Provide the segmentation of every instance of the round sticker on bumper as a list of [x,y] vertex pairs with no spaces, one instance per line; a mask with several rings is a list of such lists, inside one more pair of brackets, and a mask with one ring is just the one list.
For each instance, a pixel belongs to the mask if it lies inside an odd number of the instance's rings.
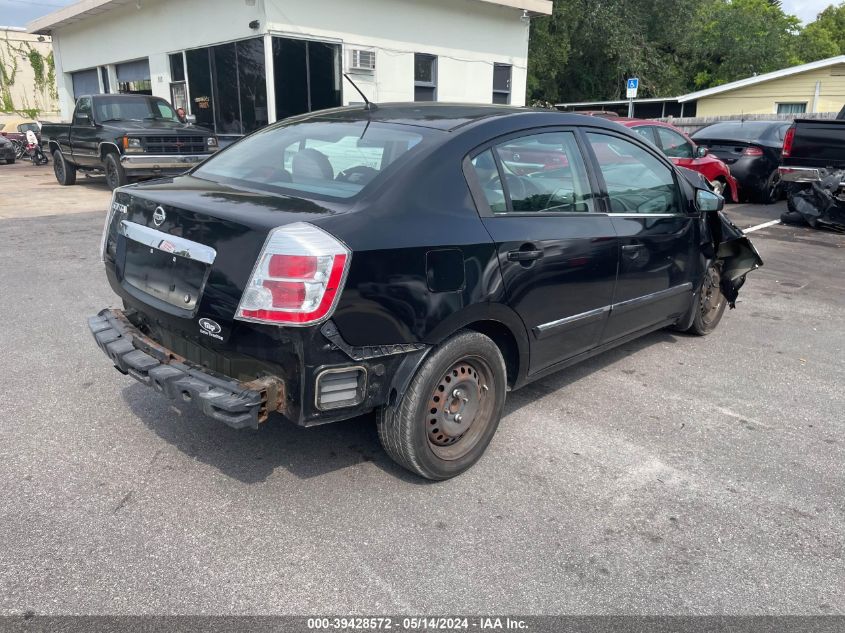
[[223,337],[219,335],[222,330],[221,326],[216,322],[207,318],[201,318],[199,321],[201,335],[202,334],[209,336],[219,340],[223,340]]

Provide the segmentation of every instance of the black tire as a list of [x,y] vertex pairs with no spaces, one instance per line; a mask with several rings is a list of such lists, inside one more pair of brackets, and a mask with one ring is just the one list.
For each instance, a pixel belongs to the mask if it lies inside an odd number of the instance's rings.
[[785,224],[798,225],[807,225],[806,221],[802,215],[796,211],[788,211],[781,214],[780,218],[781,222]]
[[9,158],[11,159],[6,159],[5,163],[10,165],[15,163],[17,159],[13,158]]
[[379,438],[385,450],[394,461],[412,472],[430,480],[445,480],[463,473],[480,459],[496,431],[502,414],[507,386],[505,364],[499,349],[491,339],[478,332],[463,330],[442,343],[424,360],[406,391],[394,405],[384,407],[379,411],[377,423]]
[[108,153],[105,159],[105,172],[107,185],[113,190],[128,183],[128,181],[125,170],[120,163],[117,155],[113,153]]
[[54,173],[59,184],[63,186],[75,185],[77,172],[76,167],[67,162],[60,150],[56,149],[53,154],[53,163]]
[[781,180],[780,175],[776,168],[769,176],[765,184],[763,189],[759,192],[758,197],[759,202],[763,204],[772,204],[780,200],[783,195],[783,184]]
[[711,264],[707,270],[699,290],[697,303],[692,324],[686,331],[691,334],[702,336],[708,335],[715,330],[722,318],[728,302],[720,287],[720,267],[716,264]]

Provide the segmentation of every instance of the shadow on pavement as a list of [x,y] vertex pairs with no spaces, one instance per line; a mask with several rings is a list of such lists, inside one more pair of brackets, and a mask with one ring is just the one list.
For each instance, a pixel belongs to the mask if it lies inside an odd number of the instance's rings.
[[[408,472],[394,463],[383,451],[378,440],[374,413],[349,420],[306,429],[275,416],[256,430],[235,430],[206,417],[191,407],[180,407],[140,384],[132,384],[122,389],[122,396],[136,417],[160,437],[190,457],[212,466],[228,476],[247,484],[263,482],[280,466],[301,479],[312,478],[367,462],[371,462],[392,476],[417,485],[426,485],[431,483]],[[661,330],[529,385],[523,389],[508,395],[504,415],[508,416],[537,399],[553,393],[613,364],[629,355],[657,343],[675,343],[679,337]]]
[[122,395],[134,414],[152,431],[190,457],[212,466],[228,476],[247,484],[263,482],[280,466],[299,478],[308,479],[370,461],[389,474],[415,484],[429,483],[399,467],[382,451],[377,435],[374,413],[349,420],[305,429],[285,420],[279,416],[273,416],[256,430],[235,430],[208,418],[190,406],[180,407],[140,384],[133,384],[122,389]]
[[639,351],[660,343],[677,343],[692,335],[666,330],[659,330],[641,338],[634,340],[534,382],[530,383],[521,389],[509,394],[505,406],[504,416],[510,415],[536,399],[552,394],[614,364]]
[[99,189],[111,192],[106,182],[105,175],[101,174],[89,174],[82,172],[78,172],[75,186],[84,186],[93,189]]

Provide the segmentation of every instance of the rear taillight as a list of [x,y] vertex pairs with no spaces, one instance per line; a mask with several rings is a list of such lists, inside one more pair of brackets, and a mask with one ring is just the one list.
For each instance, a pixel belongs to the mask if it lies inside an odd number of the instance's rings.
[[750,146],[745,148],[741,155],[745,156],[762,156],[764,153],[762,149],[756,146]]
[[306,223],[296,223],[272,230],[264,246],[241,299],[235,319],[296,326],[312,325],[329,317],[339,299],[352,254],[344,244],[323,230]]
[[116,189],[113,193],[111,203],[108,211],[106,215],[105,223],[100,245],[100,251],[101,261],[105,262],[108,243],[108,239],[110,227],[115,214],[119,212],[123,214],[127,213],[127,205],[118,202],[118,192]]
[[791,154],[795,133],[795,127],[789,127],[785,135],[782,152],[782,157],[789,157]]

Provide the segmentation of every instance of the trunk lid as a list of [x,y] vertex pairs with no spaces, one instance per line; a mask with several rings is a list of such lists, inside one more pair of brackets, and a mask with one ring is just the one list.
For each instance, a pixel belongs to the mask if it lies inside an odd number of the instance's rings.
[[721,140],[701,139],[695,141],[700,145],[706,147],[712,155],[718,158],[729,165],[736,162],[742,155],[744,150],[753,144],[741,141]]
[[225,341],[233,317],[257,258],[271,229],[294,222],[309,222],[338,213],[339,209],[326,207],[311,200],[260,193],[198,179],[191,176],[127,187],[116,194],[108,234],[106,262],[114,267],[115,280],[120,287],[118,291],[143,313],[172,317],[169,322],[195,332],[202,319],[211,319],[215,324],[202,330],[213,338]]

